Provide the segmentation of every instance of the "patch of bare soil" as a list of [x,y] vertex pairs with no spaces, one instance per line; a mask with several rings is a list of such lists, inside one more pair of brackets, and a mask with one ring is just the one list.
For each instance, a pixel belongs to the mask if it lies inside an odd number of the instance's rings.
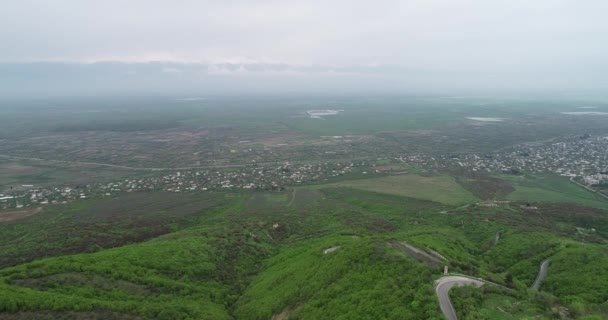
[[434,267],[438,267],[442,265],[442,261],[438,258],[422,250],[404,242],[393,241],[389,241],[389,246],[402,251],[419,261],[427,264]]
[[281,313],[273,315],[271,319],[272,320],[286,320],[291,318],[300,308],[300,307],[293,308],[291,307],[286,307]]
[[43,211],[42,207],[39,207],[35,208],[23,210],[9,211],[0,212],[0,222],[8,222],[17,220],[22,219],[26,217],[32,216],[39,213]]

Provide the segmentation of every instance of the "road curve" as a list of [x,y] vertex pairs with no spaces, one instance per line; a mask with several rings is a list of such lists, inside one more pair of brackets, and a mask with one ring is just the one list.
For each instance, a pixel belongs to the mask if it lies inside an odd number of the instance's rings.
[[538,275],[532,286],[532,289],[537,290],[539,289],[547,275],[548,271],[548,268],[550,260],[546,259],[541,263]]
[[441,278],[436,281],[436,293],[438,297],[440,307],[444,315],[447,320],[457,320],[457,316],[454,308],[449,298],[449,292],[452,287],[457,286],[465,286],[472,285],[478,287],[482,286],[485,282],[471,278],[460,276],[446,276]]

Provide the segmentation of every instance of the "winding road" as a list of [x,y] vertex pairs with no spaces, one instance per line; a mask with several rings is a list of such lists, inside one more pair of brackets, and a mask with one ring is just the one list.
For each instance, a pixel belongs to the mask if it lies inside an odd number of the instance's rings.
[[[449,292],[452,287],[457,286],[473,286],[480,287],[486,283],[492,284],[509,290],[511,290],[500,285],[480,279],[464,276],[453,275],[449,276],[445,276],[436,280],[436,292],[441,310],[447,320],[457,320],[456,312],[449,298]],[[547,276],[550,259],[546,259],[541,263],[537,277],[531,288],[535,290],[538,290]]]
[[539,289],[547,275],[548,271],[548,268],[550,260],[546,259],[541,263],[538,275],[532,286],[532,289],[537,290]]
[[449,292],[452,287],[457,286],[467,286],[471,285],[473,286],[480,287],[485,283],[475,279],[462,276],[446,276],[441,278],[436,281],[436,291],[438,298],[440,307],[447,320],[457,320],[456,312],[450,300],[449,296]]

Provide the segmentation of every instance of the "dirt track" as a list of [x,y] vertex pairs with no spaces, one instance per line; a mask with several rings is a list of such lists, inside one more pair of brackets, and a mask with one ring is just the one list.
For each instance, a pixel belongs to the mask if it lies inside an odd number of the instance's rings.
[[37,214],[43,211],[42,207],[38,207],[36,208],[21,210],[7,211],[1,212],[0,210],[0,222],[8,222],[13,221]]

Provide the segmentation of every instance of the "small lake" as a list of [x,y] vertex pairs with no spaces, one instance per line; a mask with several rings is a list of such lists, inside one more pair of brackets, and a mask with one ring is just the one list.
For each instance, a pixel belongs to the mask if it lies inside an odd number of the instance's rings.
[[608,112],[587,111],[586,111],[584,112],[561,112],[561,114],[572,115],[608,115]]
[[503,118],[489,117],[465,117],[468,119],[476,121],[491,122],[500,122],[505,120]]

